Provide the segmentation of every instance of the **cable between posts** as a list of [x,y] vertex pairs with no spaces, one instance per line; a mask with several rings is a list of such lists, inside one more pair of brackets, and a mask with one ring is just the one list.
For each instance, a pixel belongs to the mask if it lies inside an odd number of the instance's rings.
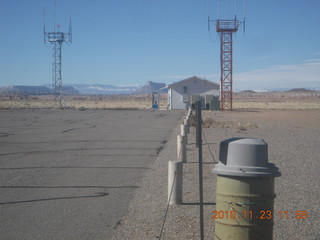
[[157,238],[160,240],[161,240],[164,228],[164,227],[166,220],[167,215],[169,207],[169,205],[171,198],[173,190],[174,184],[175,184],[175,180],[177,175],[177,172],[175,172],[173,181],[169,197],[167,205],[166,210],[164,217],[164,218],[160,232],[159,236]]
[[210,146],[206,138],[206,136],[203,130],[202,132],[203,136],[207,146],[208,146],[208,149],[214,163],[218,163],[219,162],[215,161],[215,159],[210,147]]
[[[168,212],[171,199],[174,185],[176,180],[176,177],[178,173],[179,172],[175,171],[173,182],[172,184],[170,193],[166,208],[166,210],[163,221],[159,236],[155,237],[158,238],[160,240],[161,240],[162,236],[163,236],[163,232],[167,216]],[[181,145],[177,158],[180,159],[182,158],[182,147]]]

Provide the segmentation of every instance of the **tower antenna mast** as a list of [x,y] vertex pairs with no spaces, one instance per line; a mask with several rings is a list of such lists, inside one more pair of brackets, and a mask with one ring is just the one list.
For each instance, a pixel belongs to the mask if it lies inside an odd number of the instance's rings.
[[[44,43],[50,43],[52,46],[52,79],[53,93],[56,101],[58,100],[60,104],[60,108],[62,108],[63,93],[62,76],[62,67],[61,69],[62,61],[61,52],[62,44],[65,42],[72,42],[72,34],[71,17],[70,19],[69,26],[69,30],[67,33],[60,31],[60,25],[57,25],[57,31],[55,22],[56,20],[56,16],[54,16],[54,31],[52,32],[46,32],[45,25],[45,15],[44,17]],[[56,7],[56,2],[55,4],[55,9]],[[53,14],[56,15],[56,13]]]
[[[237,19],[236,12],[237,5],[235,0],[235,14],[234,19],[228,18],[228,0],[225,1],[226,15],[225,19],[220,19],[220,0],[217,0],[218,10],[217,14],[218,16],[217,20],[212,20],[208,16],[208,26],[213,22],[216,26],[216,31],[219,35],[220,39],[220,68],[221,72],[220,79],[220,102],[220,110],[232,110],[233,108],[232,101],[233,103],[233,38],[233,33],[237,32],[240,25],[245,23],[245,16],[243,16],[244,21],[240,21]],[[244,9],[245,7],[245,0],[244,1]]]

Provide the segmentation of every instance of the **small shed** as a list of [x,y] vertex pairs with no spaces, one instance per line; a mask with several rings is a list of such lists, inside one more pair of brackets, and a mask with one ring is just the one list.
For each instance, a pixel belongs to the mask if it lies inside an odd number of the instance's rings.
[[168,91],[168,110],[182,109],[186,109],[192,104],[194,99],[199,99],[200,97],[204,99],[209,99],[209,97],[218,97],[219,93],[220,85],[197,76],[195,76],[167,85]]

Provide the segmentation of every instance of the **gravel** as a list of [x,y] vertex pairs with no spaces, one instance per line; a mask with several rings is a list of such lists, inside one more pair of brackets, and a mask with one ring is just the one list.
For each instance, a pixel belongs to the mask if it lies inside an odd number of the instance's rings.
[[[275,200],[274,223],[274,239],[289,240],[295,239],[320,240],[320,209],[319,205],[320,193],[320,163],[319,158],[320,112],[316,110],[271,110],[261,111],[203,112],[203,120],[209,122],[209,128],[204,128],[205,138],[203,144],[204,178],[204,207],[205,239],[214,239],[214,221],[211,214],[215,209],[215,190],[216,176],[211,173],[218,158],[220,142],[231,137],[247,137],[262,138],[268,143],[269,153],[269,162],[275,163],[283,175],[275,180],[275,191],[277,195]],[[167,206],[167,161],[176,159],[176,135],[179,134],[180,128],[175,128],[170,139],[167,143],[150,170],[146,173],[141,186],[137,191],[129,207],[127,215],[121,220],[113,235],[112,240],[133,239],[159,239],[161,229]],[[161,239],[199,239],[198,172],[197,150],[195,146],[195,129],[191,128],[187,150],[187,161],[184,165],[183,182],[183,205],[169,207]],[[296,219],[296,211],[307,211],[308,217],[304,219]],[[280,219],[278,211],[289,211],[289,217]]]

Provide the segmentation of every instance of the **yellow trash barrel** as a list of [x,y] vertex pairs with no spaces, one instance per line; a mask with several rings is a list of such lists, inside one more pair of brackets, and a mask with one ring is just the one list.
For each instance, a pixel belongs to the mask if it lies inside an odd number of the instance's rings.
[[220,143],[219,163],[213,168],[213,173],[217,175],[216,206],[216,210],[212,212],[212,217],[215,221],[215,239],[220,240],[272,240],[273,234],[274,198],[275,198],[274,187],[274,178],[282,175],[274,164],[268,162],[268,145],[264,140],[252,138],[231,138]]

